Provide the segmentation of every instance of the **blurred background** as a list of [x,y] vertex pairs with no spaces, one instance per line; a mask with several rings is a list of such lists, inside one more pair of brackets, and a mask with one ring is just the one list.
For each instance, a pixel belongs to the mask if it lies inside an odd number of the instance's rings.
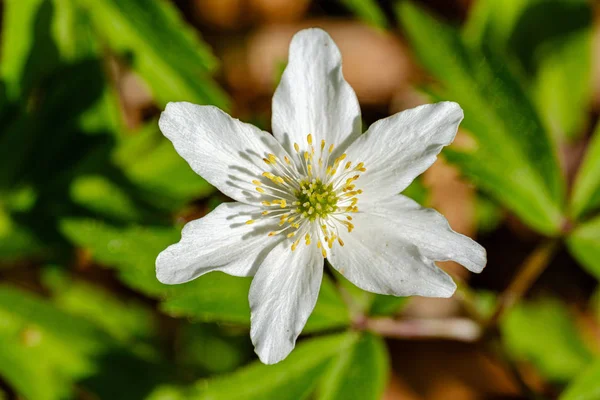
[[[429,0],[417,1],[333,0],[0,0],[1,19],[0,106],[0,399],[54,400],[65,399],[219,399],[420,400],[526,399],[599,400],[600,394],[600,131],[596,129],[600,105],[600,49],[597,5],[590,0]],[[316,307],[295,350],[285,361],[271,367],[258,363],[249,339],[248,280],[213,272],[185,285],[165,286],[155,280],[154,261],[159,251],[178,240],[184,222],[201,217],[227,199],[190,170],[158,130],[157,118],[169,100],[216,105],[236,117],[269,131],[271,98],[286,63],[288,44],[295,31],[316,26],[328,31],[342,51],[345,76],[360,98],[365,130],[373,121],[420,104],[447,99],[460,102],[466,116],[456,141],[430,169],[404,193],[446,215],[453,229],[476,239],[488,250],[488,267],[476,277],[453,263],[439,263],[458,281],[459,289],[452,299],[396,298],[365,293],[328,270]]]

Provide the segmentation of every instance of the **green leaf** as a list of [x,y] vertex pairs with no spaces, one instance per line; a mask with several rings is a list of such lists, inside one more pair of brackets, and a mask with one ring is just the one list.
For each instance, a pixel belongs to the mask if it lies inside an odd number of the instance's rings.
[[172,144],[159,132],[157,121],[149,123],[136,132],[121,138],[112,156],[113,161],[123,172],[131,182],[141,189],[149,203],[159,207],[171,210],[179,209],[185,204],[194,199],[205,197],[215,192],[215,188],[196,174],[182,158],[175,151]]
[[120,187],[103,176],[97,175],[79,175],[72,183],[70,189],[71,199],[76,203],[105,217],[111,218],[123,221],[132,221],[139,220],[140,216],[138,208],[126,192]]
[[591,94],[591,46],[592,12],[589,2],[582,0],[510,0],[499,2],[492,0],[481,0],[476,2],[463,31],[465,39],[475,46],[480,47],[485,44],[506,57],[519,63],[519,67],[527,73],[527,85],[548,128],[557,136],[573,138],[582,133],[586,121]]
[[[103,56],[103,50],[100,42],[91,25],[90,17],[77,0],[52,0],[54,7],[54,14],[52,26],[54,41],[62,60],[68,63],[72,63],[91,58],[99,61]],[[94,133],[108,131],[115,133],[124,129],[116,89],[110,86],[108,80],[103,74],[99,74],[98,79],[105,83],[105,87],[101,96],[95,104],[83,112],[79,119],[79,124],[82,131]]]
[[203,373],[220,374],[231,372],[247,362],[253,354],[253,347],[247,331],[243,329],[234,329],[214,324],[196,324],[185,324],[179,328],[177,340],[178,346],[178,363],[183,365],[187,368],[191,367],[199,370]]
[[568,309],[559,300],[547,298],[535,302],[519,304],[507,313],[501,322],[501,329],[505,345],[515,359],[528,361],[535,365],[544,376],[550,380],[558,382],[567,382],[579,373],[591,361],[591,355],[582,340],[575,325],[573,317],[569,313]]
[[215,69],[217,62],[206,44],[201,41],[193,30],[185,24],[174,5],[162,0],[78,0],[88,11],[97,32],[107,40],[109,46],[123,55],[131,54],[133,69],[141,75],[149,86],[155,98],[163,108],[168,101],[187,101],[199,104],[213,104],[226,109],[228,101],[226,95],[210,77],[209,73]]
[[91,358],[102,350],[106,342],[106,337],[92,325],[85,320],[73,317],[60,311],[33,295],[7,286],[0,286],[0,361],[0,375],[21,395],[32,400],[50,400],[67,398],[75,381],[91,374],[95,370]]
[[457,101],[465,111],[465,119],[462,126],[472,134],[477,144],[470,149],[446,153],[450,161],[457,164],[464,174],[513,211],[524,221],[540,232],[552,235],[559,232],[562,224],[562,209],[564,185],[553,144],[538,115],[521,84],[503,60],[491,51],[483,53],[466,45],[456,30],[435,19],[413,4],[405,1],[400,3],[396,10],[415,52],[420,61],[443,85],[432,91],[436,98]]
[[407,196],[414,200],[420,204],[425,205],[429,198],[430,194],[428,188],[427,189],[423,183],[422,175],[415,179],[402,193],[402,195]]
[[349,310],[351,318],[355,318],[369,315],[380,316],[394,315],[405,305],[408,298],[377,294],[363,290],[346,279],[343,275],[339,274],[335,269],[331,268],[331,270],[334,275],[342,293],[349,306]]
[[600,398],[600,359],[598,359],[588,367],[571,382],[565,391],[560,395],[560,400],[595,400]]
[[[120,278],[132,288],[162,299],[160,308],[170,315],[182,317],[191,317],[201,321],[217,321],[248,325],[250,320],[249,304],[247,300],[251,279],[230,276],[220,272],[213,272],[181,285],[164,285],[157,280],[155,274],[155,260],[160,251],[179,240],[179,230],[171,228],[141,227],[118,228],[97,220],[85,219],[66,219],[61,222],[61,232],[75,244],[89,251],[94,260],[119,271]],[[326,330],[347,326],[350,322],[347,309],[329,282],[324,278],[321,292],[314,311],[307,323],[307,332]]]
[[4,3],[2,42],[2,63],[1,68],[2,76],[7,85],[7,92],[9,99],[16,100],[29,92],[38,82],[58,65],[58,55],[52,38],[49,34],[52,20],[53,6],[50,0],[33,0],[27,1],[9,0]]
[[374,298],[369,311],[368,314],[372,316],[389,316],[397,314],[407,303],[409,299],[408,297],[399,297],[388,295],[383,295],[377,294]]
[[156,328],[151,310],[135,300],[123,300],[96,286],[80,281],[73,280],[63,271],[56,267],[49,267],[44,270],[42,278],[44,283],[52,291],[52,303],[65,312],[84,318],[103,330],[112,337],[121,342],[133,342],[137,339],[149,339]]
[[349,350],[359,338],[359,334],[353,333],[340,334],[321,337],[304,341],[298,344],[295,349],[286,359],[275,365],[265,365],[257,361],[231,375],[201,382],[197,385],[198,395],[188,397],[195,400],[271,400],[301,400],[309,396],[328,367],[331,359]]
[[377,400],[381,399],[388,379],[389,362],[386,345],[382,338],[365,332],[352,348],[340,354],[332,361],[329,369],[324,375],[317,391],[316,400]]
[[587,152],[578,172],[573,189],[571,201],[571,214],[575,217],[579,217],[592,210],[600,206],[600,122],[598,124],[587,148]]
[[388,23],[385,15],[375,0],[342,0],[342,3],[354,13],[363,21],[375,27],[383,29],[387,28]]
[[43,246],[30,229],[19,224],[15,221],[7,210],[0,205],[0,261],[13,261],[26,255],[33,256],[37,255],[43,250]]
[[571,232],[567,239],[567,244],[570,251],[584,268],[591,274],[600,280],[600,215],[593,219],[584,223]]

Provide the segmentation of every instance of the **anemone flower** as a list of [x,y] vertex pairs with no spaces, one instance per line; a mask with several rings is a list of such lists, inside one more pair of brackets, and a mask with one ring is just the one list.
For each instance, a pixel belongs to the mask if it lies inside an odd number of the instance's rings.
[[453,141],[463,114],[459,104],[448,102],[426,105],[398,113],[373,124],[364,134],[361,130],[361,112],[355,93],[343,77],[340,52],[327,33],[319,29],[307,29],[296,34],[291,42],[288,63],[272,102],[272,135],[231,117],[217,108],[181,102],[168,104],[159,121],[160,129],[195,172],[236,202],[223,203],[203,218],[190,222],[183,228],[181,241],[167,248],[156,258],[157,278],[167,284],[184,283],[214,270],[237,276],[254,276],[250,289],[251,337],[260,360],[268,364],[279,362],[290,353],[316,303],[323,274],[324,260],[355,285],[369,292],[400,296],[450,297],[457,288],[451,277],[435,265],[434,261],[454,260],[473,272],[480,272],[486,264],[486,251],[472,239],[452,231],[445,218],[434,210],[425,208],[400,193],[433,163],[441,149]]

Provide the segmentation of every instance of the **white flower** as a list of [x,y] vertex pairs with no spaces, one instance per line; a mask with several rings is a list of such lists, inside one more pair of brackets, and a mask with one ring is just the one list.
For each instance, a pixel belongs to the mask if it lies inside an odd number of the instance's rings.
[[452,279],[435,265],[433,261],[454,260],[474,272],[480,272],[486,264],[486,251],[469,238],[452,231],[444,217],[432,209],[426,209],[399,193],[432,164],[443,147],[452,142],[464,113],[456,103],[445,102],[417,107],[376,122],[362,135],[360,109],[354,91],[343,78],[340,52],[327,33],[318,29],[307,29],[296,34],[290,45],[289,62],[273,98],[272,135],[232,118],[215,107],[170,102],[160,117],[159,126],[193,170],[236,202],[222,204],[205,217],[188,223],[183,229],[181,241],[167,248],[156,258],[157,276],[162,283],[174,284],[186,282],[214,270],[237,276],[254,276],[249,295],[251,314],[251,337],[258,355],[264,363],[277,363],[289,354],[315,305],[323,275],[324,258],[351,282],[366,291],[399,296],[417,295],[449,298],[457,287]]

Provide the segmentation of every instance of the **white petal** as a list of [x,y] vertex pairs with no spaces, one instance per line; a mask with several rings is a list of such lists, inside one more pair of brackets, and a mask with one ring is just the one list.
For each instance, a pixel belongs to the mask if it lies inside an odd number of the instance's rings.
[[417,246],[422,254],[426,257],[436,261],[443,261],[452,260],[458,262],[471,271],[478,273],[482,271],[486,264],[487,258],[485,249],[472,239],[456,232],[451,229],[445,217],[433,209],[421,207],[418,203],[403,195],[396,195],[377,204],[370,205],[364,212],[382,217],[391,224],[396,226],[398,234],[404,240]]
[[351,233],[341,229],[339,233],[344,243],[343,247],[336,243],[330,251],[328,259],[333,267],[358,287],[368,291],[383,294],[402,296],[417,295],[431,297],[450,297],[454,292],[456,286],[452,279],[429,259],[422,255],[416,246],[403,240],[397,229],[393,229],[383,218],[365,213],[355,213],[352,218],[355,228]]
[[355,93],[342,74],[341,55],[336,45],[327,33],[319,29],[313,28],[300,31],[293,38],[290,45],[288,64],[273,98],[272,109],[272,127],[274,135],[289,153],[293,155],[293,144],[298,143],[301,148],[307,149],[307,135],[312,134],[315,147],[319,146],[322,140],[326,140],[328,146],[333,143],[336,147],[336,152],[343,151],[361,132],[360,108]]
[[364,162],[366,170],[355,184],[364,190],[360,203],[368,202],[397,194],[406,188],[412,181],[432,164],[443,147],[449,144],[454,140],[459,124],[463,118],[463,112],[458,104],[451,102],[442,102],[435,104],[421,106],[398,113],[392,116],[376,122],[346,150],[347,159],[355,163]]
[[[163,283],[170,284],[176,284],[186,282],[211,271],[221,271],[234,276],[253,276],[258,266],[280,238],[267,236],[269,231],[273,230],[275,224],[273,220],[260,219],[260,208],[239,203],[223,203],[205,217],[190,222],[183,228],[181,241],[169,247],[159,254],[156,261],[156,267],[157,279]],[[252,224],[245,224],[248,220],[253,218],[257,221]]]
[[301,243],[293,253],[290,248],[291,242],[286,240],[277,245],[268,255],[260,266],[252,282],[249,297],[251,312],[251,336],[256,352],[263,363],[268,364],[277,363],[283,359],[293,350],[295,343],[315,305],[322,279],[324,260],[315,245],[307,246]]
[[285,152],[273,136],[251,125],[232,118],[214,106],[200,106],[185,102],[168,103],[158,122],[164,135],[172,141],[178,153],[189,163],[193,170],[226,195],[240,202],[255,204],[262,200],[262,196],[255,190],[252,180],[261,179],[266,166],[263,161],[267,154],[271,153],[283,159]]

